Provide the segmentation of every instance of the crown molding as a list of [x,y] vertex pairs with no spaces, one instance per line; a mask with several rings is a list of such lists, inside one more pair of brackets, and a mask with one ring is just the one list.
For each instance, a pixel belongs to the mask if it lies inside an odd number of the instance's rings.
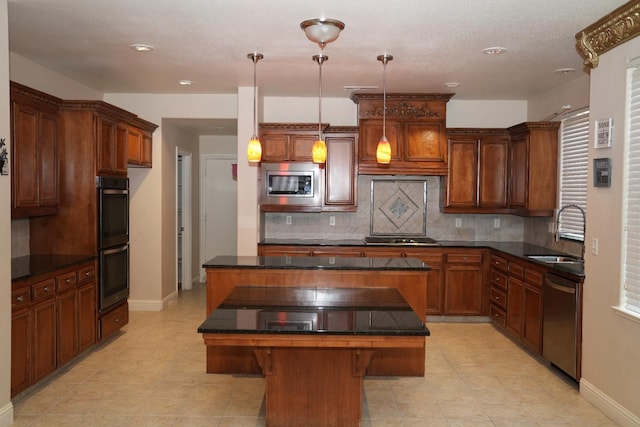
[[640,3],[636,0],[632,0],[618,8],[591,25],[576,34],[576,47],[579,53],[584,58],[584,63],[587,67],[594,68],[598,67],[599,56],[608,51],[639,35],[640,35]]

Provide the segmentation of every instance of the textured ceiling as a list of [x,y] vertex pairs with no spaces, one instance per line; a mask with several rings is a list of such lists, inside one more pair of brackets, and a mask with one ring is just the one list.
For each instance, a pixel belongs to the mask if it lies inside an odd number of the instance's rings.
[[[396,57],[387,67],[387,88],[389,92],[456,92],[455,99],[525,99],[583,76],[585,71],[575,47],[575,34],[624,3],[620,0],[331,0],[321,1],[281,0],[8,0],[10,51],[98,90],[109,93],[237,93],[237,86],[253,86],[253,66],[246,54],[253,52],[264,53],[264,59],[258,63],[258,82],[262,96],[316,96],[318,92],[318,66],[311,58],[320,48],[307,39],[299,25],[304,19],[331,18],[343,21],[346,27],[338,39],[324,49],[330,59],[323,65],[323,96],[348,97],[351,92],[343,86],[382,86],[382,65],[375,57],[385,52]],[[145,43],[156,47],[153,51],[140,54],[129,48],[132,43]],[[482,49],[493,46],[505,47],[507,52],[501,55],[484,55]],[[568,74],[553,73],[557,68],[575,67],[575,72]],[[456,89],[445,88],[444,82],[461,82]],[[194,81],[193,86],[179,86],[181,78]]]

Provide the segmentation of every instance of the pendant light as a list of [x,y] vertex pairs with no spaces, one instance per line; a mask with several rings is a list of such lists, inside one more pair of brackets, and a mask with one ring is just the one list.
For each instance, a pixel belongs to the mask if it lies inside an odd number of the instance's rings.
[[326,145],[322,137],[322,64],[329,59],[328,56],[321,54],[319,55],[315,55],[311,58],[319,64],[319,95],[318,102],[319,108],[318,131],[318,139],[314,143],[312,150],[312,162],[321,164],[326,162],[327,152]]
[[305,33],[308,39],[318,44],[321,49],[320,55],[315,55],[311,58],[319,64],[319,109],[318,132],[318,138],[314,143],[312,150],[312,159],[314,163],[325,163],[327,155],[326,145],[322,137],[322,64],[328,60],[328,56],[324,55],[323,50],[326,45],[336,40],[345,26],[343,22],[332,19],[311,19],[301,22],[300,27]]
[[378,55],[377,59],[383,63],[383,134],[378,143],[376,153],[376,159],[378,164],[389,164],[391,160],[391,147],[386,135],[386,66],[389,61],[393,60],[393,56],[388,54]]
[[246,56],[254,62],[254,91],[253,114],[253,118],[254,122],[253,127],[253,135],[248,145],[247,154],[248,161],[252,163],[256,163],[261,161],[262,151],[261,143],[257,135],[257,89],[256,72],[257,62],[265,57],[259,53],[251,53]]

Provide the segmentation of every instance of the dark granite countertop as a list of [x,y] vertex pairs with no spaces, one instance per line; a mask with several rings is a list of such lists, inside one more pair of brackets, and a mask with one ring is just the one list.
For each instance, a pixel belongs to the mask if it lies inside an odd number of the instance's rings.
[[94,259],[95,255],[29,255],[20,257],[12,258],[11,267],[11,272],[12,280],[24,279],[44,274],[73,265],[78,264]]
[[427,270],[431,268],[425,263],[415,258],[387,258],[379,257],[375,258],[359,257],[304,257],[270,256],[265,257],[255,256],[218,256],[202,264],[203,267],[212,269],[219,268],[264,269],[294,269],[317,270]]
[[[567,255],[567,254],[544,247],[521,242],[502,242],[480,241],[439,241],[437,246],[425,246],[389,244],[386,247],[419,249],[456,248],[484,248],[496,250],[527,261],[537,263],[551,269],[561,273],[565,273],[582,278],[584,277],[584,264],[550,264],[534,260],[528,258],[528,255]],[[258,244],[262,245],[305,246],[310,246],[314,245],[331,247],[350,246],[374,247],[366,244],[364,240],[331,240],[309,239],[294,240],[276,239],[268,239]],[[376,244],[375,247],[385,247],[383,244]]]
[[395,288],[293,288],[271,287],[237,287],[222,304],[198,329],[198,333],[217,334],[299,334],[368,335],[391,336],[429,336],[430,332]]

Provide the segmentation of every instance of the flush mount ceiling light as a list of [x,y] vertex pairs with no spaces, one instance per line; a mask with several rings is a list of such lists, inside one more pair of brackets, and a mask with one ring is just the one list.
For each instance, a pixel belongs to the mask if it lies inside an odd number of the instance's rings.
[[263,54],[257,53],[251,53],[246,56],[253,61],[254,67],[254,91],[253,114],[254,123],[253,126],[253,134],[247,149],[247,158],[250,163],[256,163],[261,161],[262,151],[261,143],[257,135],[257,85],[256,74],[257,62],[264,58]]
[[190,80],[181,80],[180,79],[179,84],[185,86],[189,86],[193,84],[194,82]]
[[377,56],[377,60],[381,61],[383,65],[383,134],[378,143],[376,151],[376,159],[378,164],[389,164],[391,159],[391,147],[386,135],[386,66],[389,61],[393,60],[393,55],[384,54]]
[[312,148],[312,162],[321,164],[326,162],[327,152],[326,144],[322,138],[322,64],[329,59],[327,55],[324,55],[323,50],[326,45],[336,40],[345,26],[343,22],[333,19],[312,19],[301,22],[300,27],[305,33],[308,39],[319,45],[321,51],[319,55],[315,55],[311,58],[319,64],[319,108],[318,137]]
[[443,86],[450,88],[456,88],[460,86],[462,84],[459,82],[447,82],[443,84],[445,85]]
[[154,48],[154,47],[150,45],[144,44],[133,44],[130,46],[134,51],[139,52],[149,52],[155,49]]
[[327,44],[336,40],[345,26],[343,22],[333,19],[312,19],[303,21],[300,25],[301,28],[305,33],[308,39],[316,43],[323,49]]
[[507,49],[503,47],[490,47],[482,50],[483,53],[489,55],[497,55],[505,53]]
[[568,74],[576,71],[574,70],[576,69],[569,67],[565,68],[561,68],[554,70],[554,73],[563,74]]

